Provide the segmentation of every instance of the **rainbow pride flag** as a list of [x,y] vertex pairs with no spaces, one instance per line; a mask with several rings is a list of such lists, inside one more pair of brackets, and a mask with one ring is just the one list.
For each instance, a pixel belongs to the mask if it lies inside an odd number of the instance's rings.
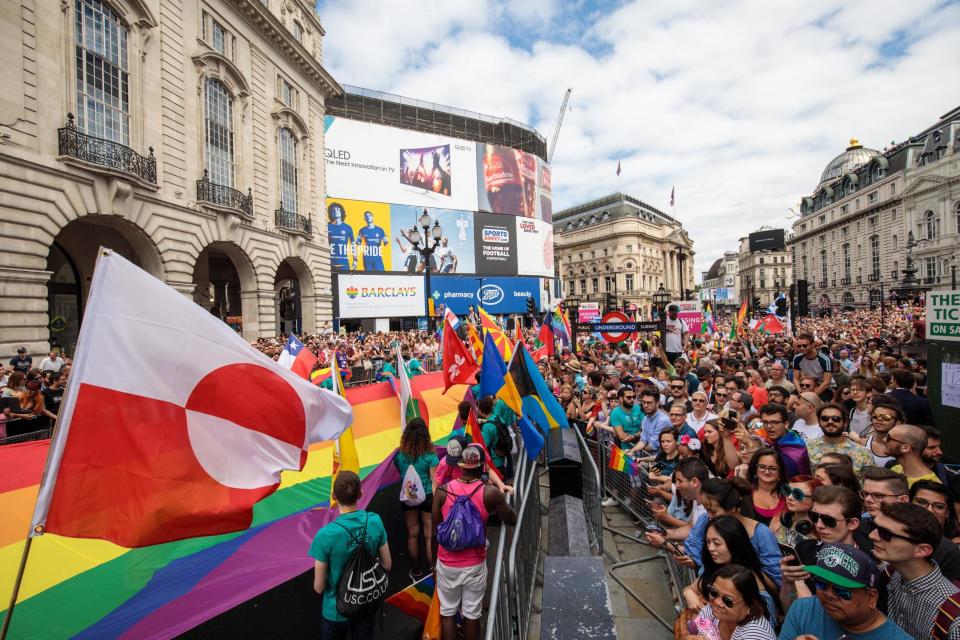
[[[11,623],[9,638],[167,638],[176,636],[229,609],[311,569],[314,561],[306,554],[317,530],[335,518],[337,511],[328,507],[333,445],[332,441],[311,446],[303,471],[283,473],[281,488],[255,506],[253,524],[245,531],[178,541],[130,550],[102,540],[75,539],[48,534],[34,538],[18,602]],[[49,441],[38,441],[0,447],[0,593],[6,608],[32,515]],[[400,480],[392,461],[400,436],[399,424],[382,416],[399,414],[399,400],[388,383],[346,389],[346,396],[354,408],[353,434],[356,439],[364,491],[360,506],[364,508],[380,486]],[[414,377],[411,381],[414,396],[429,408],[431,436],[439,441],[449,436],[465,386],[445,396],[441,372]]]
[[627,457],[619,447],[613,447],[608,464],[608,468],[622,472],[632,476],[639,475],[639,467],[635,461]]
[[435,589],[434,575],[431,574],[412,584],[403,590],[386,599],[386,603],[393,605],[408,615],[418,619],[422,623],[426,622]]

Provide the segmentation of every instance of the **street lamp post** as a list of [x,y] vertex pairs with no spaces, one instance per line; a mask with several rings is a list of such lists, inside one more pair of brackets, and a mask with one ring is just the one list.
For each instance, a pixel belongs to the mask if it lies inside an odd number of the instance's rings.
[[666,323],[666,308],[669,303],[671,298],[671,294],[665,290],[663,283],[660,283],[658,290],[652,295],[652,299],[654,306],[658,312],[658,318],[661,328],[661,335],[665,337]]
[[686,257],[682,247],[680,248],[677,255],[679,271],[679,284],[680,288],[679,295],[679,300],[686,300],[684,285],[684,265]]
[[423,262],[425,271],[425,288],[426,292],[425,303],[425,310],[428,322],[428,329],[431,334],[435,331],[435,320],[433,315],[430,311],[429,302],[432,290],[430,282],[431,266],[430,260],[441,240],[443,233],[439,221],[433,221],[426,208],[418,220],[418,224],[423,230],[422,235],[415,225],[409,232],[409,239]]

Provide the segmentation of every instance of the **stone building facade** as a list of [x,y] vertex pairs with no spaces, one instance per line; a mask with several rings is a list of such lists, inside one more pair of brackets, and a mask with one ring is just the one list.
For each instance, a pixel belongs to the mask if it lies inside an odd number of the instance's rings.
[[749,237],[744,237],[739,239],[740,245],[738,255],[737,279],[738,285],[736,307],[746,298],[749,306],[753,305],[753,301],[758,298],[761,311],[777,298],[779,293],[785,293],[793,279],[792,253],[787,249],[751,251]]
[[31,353],[43,353],[51,343],[73,350],[98,246],[110,247],[236,326],[248,340],[299,327],[312,332],[330,318],[332,304],[325,225],[316,223],[324,199],[323,122],[325,99],[342,91],[321,63],[323,29],[311,4],[301,0],[67,0],[56,3],[31,0],[0,2],[1,49],[5,63],[0,69],[0,182],[4,194],[0,206],[0,355],[24,344]]
[[814,192],[802,200],[800,214],[788,243],[794,257],[794,278],[808,280],[810,308],[817,311],[833,308],[873,306],[902,283],[908,250],[912,254],[919,282],[928,288],[948,285],[960,251],[960,107],[942,116],[935,124],[905,141],[880,151],[865,149],[854,139],[846,150],[827,165]]
[[554,213],[555,258],[557,273],[563,284],[564,296],[570,304],[593,301],[604,303],[607,293],[614,293],[621,308],[625,304],[635,304],[642,314],[649,315],[653,295],[662,284],[676,301],[685,289],[691,292],[695,288],[693,243],[679,221],[635,198],[621,193],[617,193]]

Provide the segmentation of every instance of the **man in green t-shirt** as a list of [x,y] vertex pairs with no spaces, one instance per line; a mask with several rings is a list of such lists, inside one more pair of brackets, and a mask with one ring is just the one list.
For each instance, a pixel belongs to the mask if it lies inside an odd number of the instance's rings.
[[356,473],[349,471],[340,471],[333,486],[333,498],[337,501],[340,513],[336,521],[325,526],[316,534],[308,554],[315,559],[314,590],[323,595],[321,640],[338,640],[346,638],[348,634],[352,640],[372,640],[375,616],[353,619],[348,619],[338,614],[336,606],[336,592],[343,570],[355,548],[353,539],[362,538],[371,555],[377,556],[384,570],[389,573],[392,562],[385,529],[380,518],[377,514],[358,509],[357,504],[362,494],[360,479]]
[[500,443],[497,425],[497,418],[494,414],[496,400],[491,394],[480,399],[478,403],[478,409],[481,431],[485,446],[490,455],[491,461],[496,468],[506,477],[506,459],[502,451],[510,452],[509,443]]

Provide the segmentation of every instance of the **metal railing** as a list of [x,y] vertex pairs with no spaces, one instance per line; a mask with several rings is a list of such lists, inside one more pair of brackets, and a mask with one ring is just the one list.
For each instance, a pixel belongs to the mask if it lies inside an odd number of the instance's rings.
[[205,169],[203,173],[203,177],[196,182],[197,196],[197,201],[209,203],[213,205],[234,209],[245,213],[248,218],[253,218],[253,207],[252,190],[248,189],[246,194],[234,188],[209,181],[209,171]]
[[151,184],[157,184],[156,159],[151,146],[148,156],[143,156],[127,146],[113,141],[83,133],[77,129],[72,112],[67,114],[67,126],[58,129],[58,147],[60,156],[66,156],[92,164],[106,167],[129,174]]
[[590,526],[591,542],[593,550],[597,555],[603,555],[603,537],[602,533],[603,519],[601,500],[603,500],[603,485],[598,466],[593,453],[589,448],[585,439],[578,429],[574,428],[577,438],[581,459],[582,500],[587,521]]
[[489,604],[484,637],[488,640],[506,640],[512,638],[512,620],[510,612],[511,600],[508,596],[509,588],[507,569],[505,562],[507,543],[507,533],[505,528],[500,534],[495,553],[494,571],[490,589]]
[[[37,440],[50,439],[52,436],[52,428],[45,428],[36,431],[0,438],[0,445],[8,445]],[[17,419],[7,420],[6,424],[14,424]]]
[[310,218],[281,208],[275,210],[275,226],[280,229],[312,235],[312,222]]
[[541,531],[541,520],[539,480],[535,465],[524,465],[527,470],[519,485],[523,489],[519,499],[518,518],[511,543],[507,563],[509,590],[509,598],[512,602],[511,611],[516,637],[526,638],[530,617],[540,549]]

